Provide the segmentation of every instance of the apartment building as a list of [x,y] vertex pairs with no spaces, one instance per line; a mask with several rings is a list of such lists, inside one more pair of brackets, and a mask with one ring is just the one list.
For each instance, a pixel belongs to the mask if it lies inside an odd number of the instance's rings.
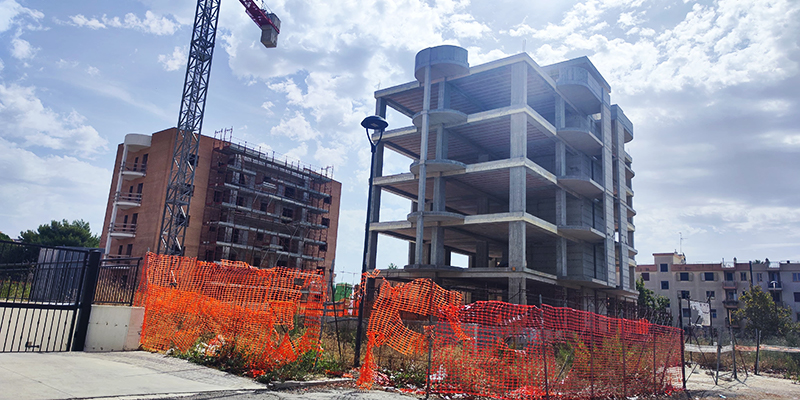
[[[624,146],[633,139],[633,127],[619,106],[611,104],[609,85],[588,58],[582,57],[542,67],[524,53],[476,66],[469,66],[467,50],[454,46],[439,46],[420,51],[416,57],[415,80],[375,92],[377,114],[385,117],[388,111],[407,119],[408,125],[386,131],[376,151],[368,269],[375,269],[377,243],[382,234],[409,242],[408,263],[402,268],[380,271],[388,279],[403,281],[424,277],[432,279],[443,286],[464,291],[467,301],[497,299],[520,304],[538,304],[540,294],[546,302],[599,311],[610,301],[628,301],[637,296],[633,279],[635,263],[631,158]],[[392,193],[411,201],[410,211],[404,220],[381,220],[382,193]],[[407,173],[383,175],[386,150],[403,156],[409,164]],[[453,253],[468,257],[468,268],[452,266]]]
[[787,261],[781,262],[770,261],[742,262],[737,261],[712,263],[686,263],[686,255],[674,253],[653,253],[654,264],[641,264],[636,267],[636,278],[644,281],[645,287],[670,300],[670,311],[676,324],[682,314],[685,326],[695,321],[697,316],[684,300],[682,310],[677,307],[678,298],[695,300],[710,303],[712,322],[718,326],[730,327],[731,313],[740,307],[739,296],[753,285],[759,286],[766,292],[770,293],[777,305],[791,308],[794,321],[800,322],[800,263]]
[[[331,273],[335,256],[341,184],[331,178],[332,168],[317,168],[234,142],[229,136],[217,138],[200,136],[198,158],[194,161],[195,173],[193,193],[185,242],[185,256],[211,261],[224,259],[244,261],[254,266],[265,268],[280,266],[307,269],[325,269],[326,274]],[[177,129],[172,128],[149,135],[128,134],[118,148],[101,241],[108,257],[142,256],[149,251],[157,251],[167,185]]]

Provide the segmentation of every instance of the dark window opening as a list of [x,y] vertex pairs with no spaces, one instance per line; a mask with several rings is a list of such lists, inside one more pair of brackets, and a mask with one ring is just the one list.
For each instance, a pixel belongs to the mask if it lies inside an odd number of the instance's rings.
[[323,244],[319,246],[319,250],[325,252],[327,251],[328,247],[328,245],[327,244]]
[[664,290],[668,290],[669,288],[669,281],[661,281],[661,289]]
[[126,250],[126,254],[127,256],[131,256],[132,254],[133,244],[128,244]]
[[282,216],[288,218],[294,218],[294,210],[290,208],[284,208],[282,211]]
[[246,184],[246,177],[245,175],[240,173],[239,178],[239,184]]
[[281,267],[287,267],[287,261],[285,260],[278,260],[276,264],[276,266]]
[[704,275],[704,280],[707,281],[714,281],[715,279],[714,273],[712,272],[705,272]]
[[740,280],[743,281],[747,281],[747,273],[745,272],[740,272]]
[[137,224],[138,220],[138,213],[135,213],[132,215],[131,224],[135,226]]
[[328,218],[322,218],[322,222],[321,224],[326,227],[329,227],[330,225],[330,219]]
[[279,241],[279,245],[284,249],[282,250],[288,251],[289,249],[290,240],[287,238],[280,238]]
[[734,276],[732,272],[725,272],[725,280],[728,281],[732,281],[734,280]]
[[253,260],[253,262],[252,266],[256,267],[260,267],[261,263],[261,258],[257,256],[255,256]]
[[233,229],[232,236],[232,242],[234,243],[238,243],[239,241],[240,233],[239,229]]
[[263,241],[264,237],[264,233],[258,232],[256,235],[256,240],[261,241]]
[[198,158],[200,158],[195,154],[189,154],[187,158],[187,163],[193,166],[196,166]]
[[291,187],[285,187],[284,194],[285,197],[290,198],[294,198],[296,193],[295,188]]
[[141,194],[143,190],[143,183],[139,183],[137,186],[137,190],[136,193]]
[[263,201],[260,204],[260,211],[265,212],[267,212],[268,208],[269,202]]
[[644,281],[648,281],[650,280],[650,276],[649,273],[641,273],[642,280]]
[[144,172],[145,172],[147,167],[149,154],[145,154],[142,156],[141,171]]
[[680,293],[680,298],[685,299],[690,299],[690,291],[686,290],[681,290]]
[[682,272],[680,273],[679,274],[679,280],[682,281],[689,281],[689,273],[687,272]]
[[331,197],[325,197],[323,201],[324,204],[331,204],[331,201],[332,203]]
[[138,170],[139,158],[140,157],[135,157],[134,161],[133,170],[133,171],[137,171]]
[[237,198],[236,202],[237,206],[244,206],[245,204],[245,198],[242,196],[237,196]]
[[220,191],[214,191],[213,198],[213,202],[216,203],[221,203],[223,199],[223,193]]
[[212,250],[206,250],[205,255],[205,261],[214,261],[214,251]]
[[123,251],[123,245],[120,245],[118,249],[118,255],[122,255]]

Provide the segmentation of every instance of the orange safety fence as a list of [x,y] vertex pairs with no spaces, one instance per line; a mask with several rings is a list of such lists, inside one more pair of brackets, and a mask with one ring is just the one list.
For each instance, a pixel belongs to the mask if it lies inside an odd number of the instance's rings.
[[[446,290],[426,279],[419,279],[411,282],[393,285],[383,281],[373,307],[367,331],[367,351],[359,380],[361,387],[369,387],[376,379],[377,364],[372,354],[382,345],[408,356],[423,360],[431,353],[428,378],[431,392],[468,394],[502,399],[545,398],[583,399],[609,397],[627,397],[657,393],[668,393],[681,387],[681,329],[652,324],[645,320],[626,320],[568,308],[517,305],[496,301],[486,301],[463,305],[460,292]],[[422,329],[412,329],[411,320],[426,321]]]
[[213,343],[233,343],[246,358],[249,367],[255,369],[270,369],[293,361],[306,352],[320,349],[320,333],[326,288],[321,274],[285,268],[258,269],[241,262],[223,261],[219,263],[205,262],[190,258],[149,253],[145,258],[145,280],[137,300],[146,307],[141,343],[145,349],[163,351],[172,348],[185,353],[201,340],[209,340],[208,347]]

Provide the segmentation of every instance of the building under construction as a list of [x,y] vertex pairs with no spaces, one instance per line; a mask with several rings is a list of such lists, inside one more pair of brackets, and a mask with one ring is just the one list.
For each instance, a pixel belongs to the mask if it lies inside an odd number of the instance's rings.
[[[409,242],[408,261],[404,268],[381,271],[386,278],[402,281],[429,277],[444,287],[464,291],[466,301],[499,300],[521,304],[535,304],[540,301],[605,313],[607,306],[634,299],[634,248],[632,160],[624,145],[633,139],[633,126],[619,107],[610,103],[610,86],[586,56],[542,67],[524,53],[476,66],[469,66],[467,50],[454,46],[440,46],[419,51],[416,58],[415,80],[375,92],[377,114],[385,118],[389,109],[410,124],[385,132],[376,153],[370,221],[369,269],[375,268],[378,238],[382,234]],[[380,214],[382,192],[395,194],[411,201],[410,212],[404,220],[382,220]],[[383,176],[384,151],[391,151],[408,159],[408,172]],[[468,257],[468,265],[456,268],[451,261],[453,253]]]
[[[326,274],[331,273],[335,254],[341,184],[333,180],[331,167],[317,168],[242,144],[237,143],[223,132],[216,138],[201,136],[197,159],[193,163],[196,168],[189,222],[185,240],[185,255],[208,261],[225,259],[240,261],[262,268],[281,266],[304,269],[324,269]],[[176,133],[174,128],[148,135],[128,134],[124,143],[119,145],[101,242],[109,256],[141,256],[157,249],[167,181]]]

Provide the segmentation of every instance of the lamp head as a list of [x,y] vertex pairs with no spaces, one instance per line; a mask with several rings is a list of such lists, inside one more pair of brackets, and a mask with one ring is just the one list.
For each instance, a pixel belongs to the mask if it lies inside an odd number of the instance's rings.
[[374,114],[373,116],[369,116],[364,119],[361,123],[362,127],[367,129],[378,130],[383,130],[388,126],[388,122],[383,118]]

